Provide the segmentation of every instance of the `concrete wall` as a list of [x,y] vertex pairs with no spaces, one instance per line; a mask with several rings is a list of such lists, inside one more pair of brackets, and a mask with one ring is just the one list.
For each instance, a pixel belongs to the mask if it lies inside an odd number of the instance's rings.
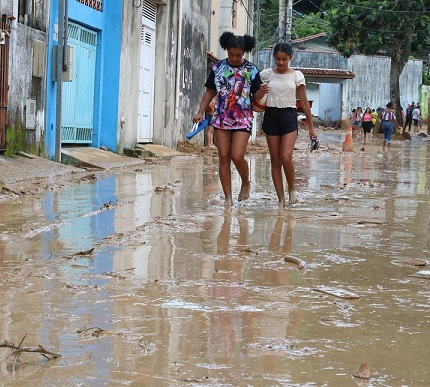
[[423,121],[424,122],[428,124],[428,117],[430,105],[430,86],[426,85],[422,85],[421,89],[421,93],[419,101],[420,103],[420,108]]
[[[43,153],[43,142],[45,130],[46,89],[44,80],[46,75],[46,57],[48,18],[49,3],[42,0],[37,0],[32,3],[35,7],[28,10],[31,12],[27,18],[18,17],[18,0],[11,2],[1,3],[1,13],[12,15],[16,18],[11,24],[11,30],[9,60],[9,86],[8,119],[9,125],[17,125],[21,123],[25,128],[26,99],[36,99],[36,123],[34,127],[25,130],[25,148],[39,154]],[[35,40],[40,41],[43,47],[41,60],[43,73],[39,76],[33,76],[33,44]],[[27,24],[21,23],[17,20],[24,20]]]
[[[192,124],[192,118],[197,111],[202,96],[205,90],[204,85],[206,78],[206,65],[208,45],[210,2],[203,0],[182,0],[182,36],[181,43],[177,37],[178,23],[179,1],[169,3],[168,21],[170,34],[166,34],[164,63],[168,64],[163,82],[157,77],[155,87],[156,91],[164,89],[164,99],[156,92],[155,106],[164,106],[164,120],[162,120],[159,114],[154,115],[154,141],[171,148],[175,148],[178,140],[183,141]],[[180,73],[179,87],[176,89],[177,61],[179,61]],[[164,121],[164,128],[161,127]]]
[[[174,0],[165,5],[158,5],[157,10],[155,65],[154,121],[153,142],[172,148],[176,148],[177,140],[183,141],[192,124],[192,118],[197,111],[202,96],[205,90],[204,85],[206,78],[206,55],[209,43],[207,38],[209,33],[210,3],[204,0]],[[120,87],[119,96],[118,117],[127,117],[127,122],[123,127],[119,126],[118,145],[120,150],[125,147],[133,147],[137,140],[138,125],[139,63],[141,19],[141,9],[133,7],[130,2],[124,2],[123,11],[124,19],[122,37]],[[182,36],[178,38],[179,25],[178,21],[182,23]],[[179,63],[179,82],[177,86],[177,71]],[[179,21],[180,7],[182,5],[182,17]]]
[[[118,151],[122,152],[124,147],[132,147],[136,144],[138,121],[138,107],[139,85],[140,39],[141,28],[142,24],[141,17],[141,9],[134,7],[132,2],[128,1],[123,1],[123,24],[121,41],[120,78],[119,87],[118,110],[117,135]],[[126,119],[125,124],[121,125],[121,116]]]

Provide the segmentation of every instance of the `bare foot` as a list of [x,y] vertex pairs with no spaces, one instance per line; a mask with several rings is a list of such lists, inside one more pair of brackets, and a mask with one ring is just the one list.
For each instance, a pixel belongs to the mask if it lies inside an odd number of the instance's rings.
[[250,182],[247,183],[242,185],[240,192],[238,196],[238,202],[243,201],[248,199],[250,195]]
[[224,205],[227,206],[231,206],[233,205],[233,201],[231,196],[226,196],[225,198]]
[[298,203],[298,199],[297,199],[295,191],[290,191],[289,194],[289,203],[290,205]]
[[286,207],[285,202],[285,198],[284,200],[280,200],[278,203],[278,209],[281,210],[285,208]]

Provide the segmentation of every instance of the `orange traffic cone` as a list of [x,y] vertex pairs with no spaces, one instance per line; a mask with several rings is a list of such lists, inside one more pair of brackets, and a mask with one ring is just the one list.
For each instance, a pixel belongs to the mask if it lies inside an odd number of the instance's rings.
[[350,126],[348,126],[347,132],[345,137],[345,141],[343,142],[343,146],[342,151],[347,152],[352,152],[353,150],[353,146],[352,131],[352,127]]

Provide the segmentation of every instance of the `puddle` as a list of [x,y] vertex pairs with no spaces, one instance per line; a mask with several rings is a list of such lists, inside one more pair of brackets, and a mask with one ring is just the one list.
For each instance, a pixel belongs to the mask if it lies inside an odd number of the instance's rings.
[[[249,156],[252,186],[251,200],[224,209],[215,159],[194,156],[178,157],[148,168],[104,175],[63,189],[0,204],[0,339],[18,345],[27,332],[23,347],[42,346],[63,356],[50,362],[37,353],[23,353],[15,363],[10,348],[0,348],[0,378],[4,384],[60,385],[66,380],[72,385],[130,384],[143,385],[362,385],[352,375],[362,363],[368,363],[371,371],[369,386],[430,385],[430,373],[427,362],[430,295],[430,279],[407,277],[427,268],[397,263],[418,259],[430,262],[429,229],[430,208],[430,151],[426,142],[396,143],[390,154],[381,154],[379,140],[371,140],[363,152],[340,154],[342,137],[335,133],[320,134],[327,151],[297,153],[296,163],[299,203],[279,213],[270,175],[270,163],[266,155]],[[360,297],[356,299],[345,299],[313,290],[319,287],[348,291]],[[305,269],[284,261],[286,254],[306,261]],[[234,192],[239,192],[239,177],[234,173]]]

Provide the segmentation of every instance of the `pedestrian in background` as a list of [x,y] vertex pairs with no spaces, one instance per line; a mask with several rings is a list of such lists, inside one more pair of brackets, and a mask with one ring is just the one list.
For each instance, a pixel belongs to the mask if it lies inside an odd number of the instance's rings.
[[396,119],[394,105],[391,101],[387,104],[382,116],[382,128],[384,136],[383,139],[383,151],[385,151],[386,144],[389,151],[391,145],[392,139],[392,134],[394,130],[394,125],[399,126]]
[[407,125],[409,129],[408,131],[410,132],[411,131],[412,119],[412,113],[414,109],[414,102],[411,103],[413,104],[408,104],[408,108],[406,109],[405,118],[405,122],[403,128],[403,132],[407,131],[406,130]]
[[252,94],[259,100],[265,95],[260,89],[261,81],[259,72],[255,65],[244,58],[244,54],[254,48],[256,43],[255,38],[249,35],[237,36],[231,32],[224,32],[220,37],[219,41],[222,48],[227,51],[227,58],[221,60],[214,64],[205,83],[206,91],[201,100],[199,110],[193,118],[193,123],[202,121],[205,110],[215,96],[217,97],[212,122],[214,129],[219,159],[219,175],[225,198],[225,205],[232,205],[231,162],[233,162],[241,178],[241,187],[238,197],[238,201],[249,199],[250,191],[249,168],[248,162],[244,158],[247,144],[251,133],[253,117],[251,102]]
[[207,128],[206,139],[208,148],[209,147],[215,147],[214,142],[214,129],[212,124],[213,116],[215,108],[215,101],[216,97],[215,96],[205,110],[205,118],[208,122]]
[[283,177],[283,171],[286,179],[290,205],[298,202],[295,190],[295,170],[293,160],[294,147],[298,134],[298,126],[296,102],[296,95],[300,102],[300,106],[305,114],[309,129],[309,136],[317,140],[317,134],[313,126],[313,121],[310,106],[306,95],[305,80],[303,73],[290,67],[290,63],[293,58],[293,49],[288,43],[277,43],[272,51],[276,67],[262,70],[261,77],[264,82],[261,87],[264,93],[268,93],[267,104],[262,125],[262,129],[266,136],[271,162],[271,173],[279,203],[279,208],[285,208]]
[[418,105],[417,105],[412,112],[412,120],[414,124],[414,132],[418,132],[418,123],[421,117],[421,113],[419,108]]
[[371,131],[373,126],[372,119],[372,115],[370,107],[367,107],[365,111],[362,116],[361,122],[364,136],[364,142],[366,142],[366,139],[368,133],[369,135]]

